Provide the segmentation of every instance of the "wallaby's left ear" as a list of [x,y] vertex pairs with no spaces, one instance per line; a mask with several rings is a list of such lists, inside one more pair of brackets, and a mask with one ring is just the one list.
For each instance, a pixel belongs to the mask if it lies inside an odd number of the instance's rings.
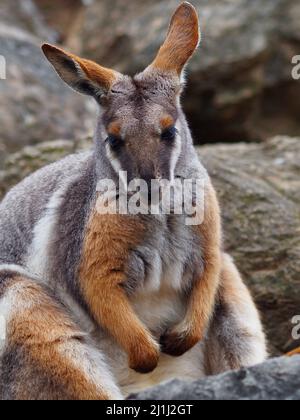
[[107,93],[111,88],[113,84],[118,78],[120,74],[112,70],[103,67],[91,61],[83,59],[72,54],[67,53],[61,49],[45,43],[42,47],[43,52],[49,61],[53,66],[61,78],[70,86],[75,90],[81,93],[99,98],[103,93]]
[[196,10],[189,2],[183,2],[178,8],[172,18],[170,25],[168,34],[166,39],[153,63],[151,64],[150,68],[155,68],[162,71],[175,73],[180,77],[182,70],[197,48],[201,39],[198,15]]

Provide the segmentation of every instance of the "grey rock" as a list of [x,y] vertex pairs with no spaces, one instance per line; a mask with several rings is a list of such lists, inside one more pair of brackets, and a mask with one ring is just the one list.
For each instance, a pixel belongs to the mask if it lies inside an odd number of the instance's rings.
[[6,80],[0,80],[0,124],[1,128],[0,139],[1,148],[0,165],[7,151],[14,151],[25,145],[61,138],[68,139],[73,139],[91,131],[94,125],[95,115],[95,109],[91,100],[72,92],[57,76],[41,52],[39,39],[24,31],[0,22],[0,55],[6,59]]
[[42,167],[64,158],[66,156],[75,152],[79,149],[81,150],[91,146],[91,139],[87,139],[82,142],[76,142],[76,143],[66,140],[59,140],[46,142],[33,146],[27,146],[18,152],[11,154],[4,159],[3,167],[0,171],[0,200],[9,189],[30,174]]
[[268,335],[272,354],[279,354],[288,351],[300,344],[292,339],[292,318],[300,313],[300,164],[300,138],[277,137],[263,144],[244,144],[209,146],[199,149],[199,154],[211,174],[221,202],[222,207],[226,249],[234,256],[237,264],[253,294],[261,312]]
[[42,38],[54,41],[56,38],[55,32],[45,25],[44,17],[40,12],[36,6],[35,2],[32,0],[1,0],[0,5],[0,21],[4,23],[9,26],[13,26],[28,32]]
[[195,400],[300,400],[300,356],[292,358],[283,358],[270,360],[263,364],[249,369],[243,369],[237,372],[230,372],[214,377],[209,377],[193,383],[189,383],[177,380],[163,384],[157,387],[129,397],[132,400],[176,400],[180,401]]
[[34,0],[35,4],[42,15],[48,26],[54,29],[58,40],[63,43],[75,34],[80,27],[82,20],[82,16],[86,5],[92,2],[89,0]]

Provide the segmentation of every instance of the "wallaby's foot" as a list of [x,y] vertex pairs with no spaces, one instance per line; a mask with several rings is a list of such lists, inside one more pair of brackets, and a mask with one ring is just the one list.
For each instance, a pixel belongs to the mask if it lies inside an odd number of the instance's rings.
[[178,327],[172,330],[167,330],[161,338],[160,341],[162,352],[170,356],[179,357],[183,355],[194,347],[198,343],[203,339],[203,335],[199,332],[192,331],[191,329],[187,329]]
[[160,346],[152,339],[147,340],[142,340],[137,342],[132,348],[129,357],[129,367],[139,373],[144,374],[150,373],[155,370],[158,364],[160,355]]
[[288,353],[287,356],[291,357],[293,356],[300,355],[300,347]]

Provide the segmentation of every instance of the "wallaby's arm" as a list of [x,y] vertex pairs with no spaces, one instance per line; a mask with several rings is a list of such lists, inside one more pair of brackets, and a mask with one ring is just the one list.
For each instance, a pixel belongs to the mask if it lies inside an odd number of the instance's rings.
[[189,302],[186,316],[184,320],[172,330],[168,331],[161,339],[162,348],[165,353],[175,356],[180,356],[190,349],[203,338],[214,310],[216,297],[220,281],[221,265],[221,219],[219,206],[215,191],[210,181],[205,190],[205,195],[204,220],[202,224],[194,227],[201,238],[202,252],[204,270],[201,276],[195,280],[189,299]]
[[155,341],[146,326],[138,319],[128,299],[124,286],[126,279],[125,273],[129,250],[138,244],[144,232],[144,227],[136,218],[128,216],[116,215],[101,215],[95,211],[91,216],[85,236],[81,267],[79,275],[82,294],[94,319],[112,335],[119,344],[128,354],[130,367],[141,373],[151,372],[157,365],[159,357],[159,346]]

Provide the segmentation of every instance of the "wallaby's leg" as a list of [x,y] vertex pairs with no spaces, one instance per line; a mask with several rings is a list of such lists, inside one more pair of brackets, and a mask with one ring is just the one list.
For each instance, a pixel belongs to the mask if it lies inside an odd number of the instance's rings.
[[143,237],[145,227],[141,221],[131,216],[113,215],[102,215],[95,212],[92,216],[86,232],[81,266],[79,275],[82,294],[92,315],[97,322],[111,334],[128,355],[130,368],[142,373],[147,373],[154,370],[158,364],[159,354],[159,346],[155,341],[147,327],[141,322],[135,313],[129,301],[126,289],[126,270],[129,253],[139,242]]
[[78,328],[68,315],[64,307],[45,289],[31,280],[17,273],[1,271],[0,276],[0,308],[1,324],[5,326],[5,339],[0,342],[0,398],[18,400],[54,400],[59,399],[82,400],[99,400],[118,399],[123,398],[110,372],[103,355],[89,342],[89,338]]
[[213,322],[212,323],[206,345],[206,360],[207,374],[217,374],[229,370],[252,366],[263,362],[267,356],[266,343],[259,315],[251,296],[231,258],[226,253],[223,257],[223,264],[221,278],[221,283],[217,305]]
[[161,339],[164,352],[174,356],[179,356],[183,354],[204,338],[205,334],[214,311],[216,296],[219,285],[221,269],[221,222],[219,206],[215,191],[210,181],[205,189],[204,218],[203,223],[195,227],[196,234],[200,236],[201,241],[203,264],[203,272],[196,278],[191,292],[186,316],[182,323],[178,325],[172,330],[167,332]]

